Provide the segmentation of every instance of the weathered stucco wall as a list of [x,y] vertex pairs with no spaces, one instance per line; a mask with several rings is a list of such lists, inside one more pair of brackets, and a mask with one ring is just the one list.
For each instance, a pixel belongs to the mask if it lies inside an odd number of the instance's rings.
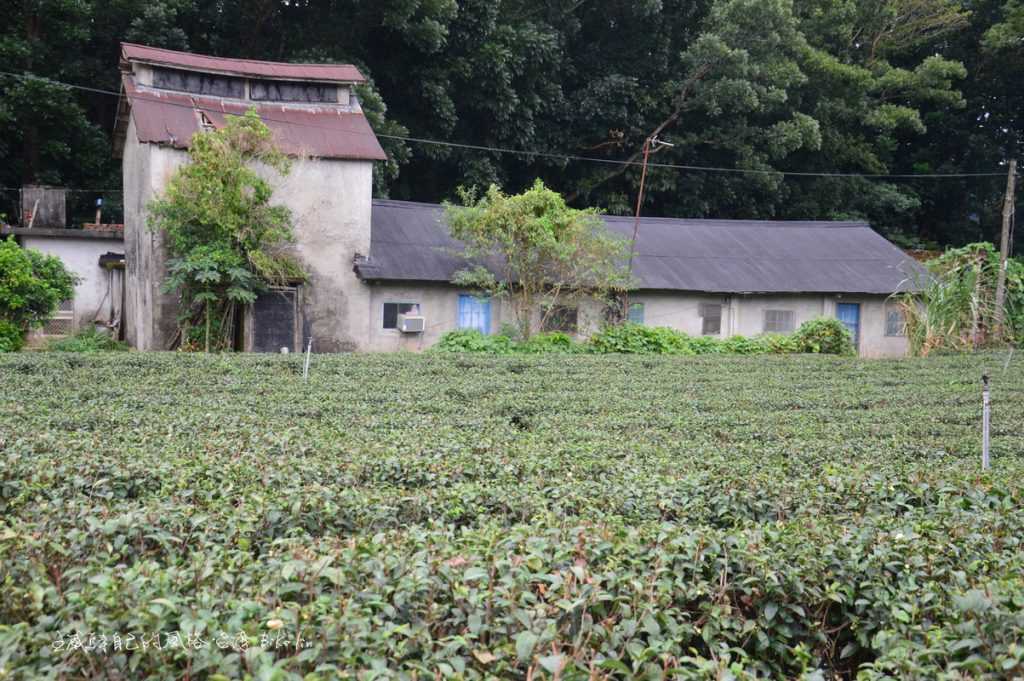
[[[363,349],[368,344],[369,322],[365,315],[369,293],[351,269],[355,253],[368,254],[370,245],[370,212],[372,189],[372,162],[313,159],[297,159],[288,175],[282,177],[266,169],[262,171],[275,188],[273,202],[286,205],[293,213],[296,241],[291,247],[311,276],[304,294],[304,338],[312,334],[317,351],[328,352]],[[189,161],[184,151],[138,142],[133,124],[129,125],[124,153],[125,247],[128,289],[126,339],[136,348],[150,350],[166,349],[175,335],[176,295],[163,293],[161,287],[166,275],[166,255],[162,235],[147,229],[147,203],[162,191],[178,167]]]
[[[374,283],[362,285],[369,291],[368,303],[364,314],[370,321],[370,331],[366,350],[385,352],[402,350],[415,351],[427,349],[436,343],[444,333],[458,327],[458,295],[469,291],[441,284],[418,284]],[[384,303],[419,303],[420,313],[425,318],[425,332],[421,334],[405,334],[395,329],[383,329],[383,307]],[[503,321],[512,322],[510,310],[498,300],[492,300],[491,305],[491,333],[498,333]]]
[[68,238],[40,237],[21,235],[20,240],[23,247],[33,249],[60,258],[66,267],[79,278],[74,295],[73,306],[76,331],[91,328],[97,318],[105,322],[110,322],[110,302],[113,295],[116,309],[120,307],[120,273],[115,271],[112,275],[98,264],[100,256],[108,252],[121,253],[122,245],[120,238]]
[[[866,357],[903,356],[908,351],[906,337],[885,337],[885,296],[786,295],[774,296],[750,295],[735,296],[657,292],[641,292],[630,295],[630,302],[644,303],[644,324],[651,326],[667,326],[695,336],[701,335],[700,304],[707,303],[723,305],[720,338],[734,335],[755,336],[764,332],[764,312],[769,309],[794,311],[794,327],[819,316],[834,317],[837,302],[859,303],[861,307],[861,327],[859,353]],[[371,324],[369,341],[365,349],[373,351],[422,350],[433,346],[444,333],[458,327],[458,295],[467,291],[440,284],[414,284],[374,283],[365,285],[370,292],[368,314]],[[383,329],[383,306],[385,302],[418,303],[426,324],[424,334],[404,334],[396,330]],[[597,304],[583,304],[580,315],[580,328],[584,336],[599,327],[601,312]],[[491,333],[499,332],[502,322],[513,322],[510,306],[492,300]]]
[[818,317],[831,316],[827,308],[827,297],[820,295],[741,295],[732,297],[736,303],[729,306],[731,314],[728,327],[723,319],[723,335],[727,337],[732,335],[753,336],[764,333],[765,323],[765,311],[770,310],[785,310],[793,312],[794,329],[799,327],[802,323]]
[[643,292],[630,294],[630,303],[642,303],[644,307],[644,324],[651,326],[664,326],[676,329],[694,336],[702,335],[702,319],[700,315],[700,306],[705,303],[722,305],[721,333],[716,337],[729,337],[730,321],[729,296],[719,295],[682,294],[663,292]]
[[828,316],[835,316],[835,304],[840,302],[845,303],[859,303],[861,307],[861,333],[859,354],[864,357],[895,357],[908,355],[909,343],[906,336],[886,336],[886,312],[896,304],[881,296],[866,296],[844,295],[840,297],[832,297]]
[[836,317],[836,303],[860,303],[860,332],[859,355],[868,357],[904,356],[909,349],[905,336],[885,336],[886,297],[863,295],[762,295],[758,294],[713,296],[709,295],[644,292],[632,295],[631,301],[645,303],[645,325],[672,327],[692,335],[701,335],[702,321],[698,311],[701,303],[723,304],[720,338],[734,335],[755,336],[764,332],[765,310],[789,310],[793,312],[795,329],[807,321],[820,317]]
[[166,274],[166,257],[162,235],[147,228],[148,202],[162,191],[175,171],[189,159],[184,151],[138,142],[134,124],[130,121],[123,155],[124,219],[124,243],[126,262],[126,287],[125,336],[131,346],[145,350],[165,350],[174,337],[176,326],[177,302],[173,294],[163,293],[162,287]]
[[370,303],[370,290],[358,278],[353,270],[354,256],[369,254],[372,186],[372,161],[300,159],[294,162],[288,176],[280,177],[270,171],[263,171],[275,188],[273,203],[280,202],[292,211],[296,240],[292,248],[309,275],[308,285],[304,288],[303,337],[312,337],[316,352],[336,352],[366,349],[369,345],[370,321],[366,313]]

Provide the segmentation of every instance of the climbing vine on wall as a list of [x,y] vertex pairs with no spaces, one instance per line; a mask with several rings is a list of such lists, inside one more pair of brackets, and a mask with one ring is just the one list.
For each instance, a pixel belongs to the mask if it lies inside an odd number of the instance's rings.
[[176,341],[182,349],[222,350],[232,348],[241,305],[252,303],[263,288],[306,278],[300,263],[286,249],[293,239],[291,210],[281,205],[271,205],[273,189],[266,175],[287,175],[291,161],[275,146],[270,130],[252,109],[243,116],[229,117],[224,128],[200,132],[193,137],[189,151],[190,163],[181,167],[170,180],[164,194],[150,203],[149,228],[165,233],[169,259],[164,291],[179,294],[179,333]]

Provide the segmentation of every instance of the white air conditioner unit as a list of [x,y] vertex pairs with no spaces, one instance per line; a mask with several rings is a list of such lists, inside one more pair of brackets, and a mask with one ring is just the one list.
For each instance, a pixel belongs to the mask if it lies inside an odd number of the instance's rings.
[[405,333],[422,333],[425,328],[425,321],[423,316],[414,316],[401,314],[398,315],[397,326],[400,332]]

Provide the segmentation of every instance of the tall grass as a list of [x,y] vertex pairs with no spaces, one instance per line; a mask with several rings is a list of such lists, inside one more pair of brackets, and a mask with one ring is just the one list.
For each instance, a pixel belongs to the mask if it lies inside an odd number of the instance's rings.
[[928,264],[929,276],[914,282],[919,292],[896,295],[905,315],[907,335],[913,355],[925,356],[935,351],[966,351],[981,347],[1017,342],[1024,331],[1024,265],[1012,258],[1008,264],[1006,299],[1004,305],[1004,326],[996,329],[996,308],[995,293],[999,264],[999,254],[991,243],[981,242],[950,250]]

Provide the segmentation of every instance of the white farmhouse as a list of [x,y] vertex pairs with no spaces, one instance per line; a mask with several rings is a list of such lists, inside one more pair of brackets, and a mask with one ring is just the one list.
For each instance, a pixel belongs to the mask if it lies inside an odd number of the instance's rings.
[[[136,349],[167,349],[174,341],[175,297],[160,290],[165,274],[165,253],[160,235],[147,229],[147,203],[162,191],[176,168],[187,161],[186,149],[197,130],[224,125],[225,116],[255,108],[284,150],[295,157],[294,170],[275,187],[275,198],[292,209],[296,222],[296,253],[311,276],[307,282],[267,293],[247,311],[239,342],[240,349],[259,351],[297,350],[311,337],[317,352],[424,349],[452,328],[476,328],[491,334],[512,317],[497,301],[484,300],[449,284],[460,263],[438,205],[372,199],[372,166],[386,157],[363,114],[352,88],[365,80],[355,67],[344,65],[289,64],[218,58],[127,44],[122,48],[123,96],[116,146],[124,161],[125,337]],[[644,218],[640,224],[634,272],[641,286],[631,296],[633,321],[718,337],[792,331],[804,321],[821,316],[840,318],[854,334],[860,354],[867,356],[903,355],[908,349],[899,308],[887,300],[895,292],[912,289],[922,272],[915,262],[864,223],[660,219]],[[585,334],[600,324],[601,312],[596,306],[555,315],[558,327]],[[629,237],[633,219],[607,217],[611,230]]]

